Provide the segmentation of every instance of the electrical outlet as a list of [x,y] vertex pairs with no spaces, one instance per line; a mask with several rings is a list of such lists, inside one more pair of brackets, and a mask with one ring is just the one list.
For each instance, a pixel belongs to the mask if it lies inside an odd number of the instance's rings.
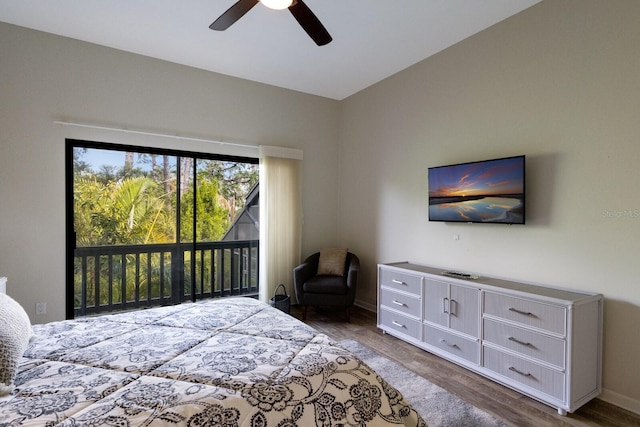
[[36,315],[45,315],[46,313],[46,302],[37,302],[36,305]]

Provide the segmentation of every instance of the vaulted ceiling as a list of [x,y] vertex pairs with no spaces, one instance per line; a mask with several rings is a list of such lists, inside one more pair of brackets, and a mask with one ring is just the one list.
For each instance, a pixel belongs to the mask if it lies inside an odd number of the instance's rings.
[[341,100],[537,3],[542,0],[303,0],[332,35],[333,41],[325,46],[317,46],[287,10],[276,11],[258,4],[226,31],[211,31],[208,26],[237,0],[54,0],[0,0],[0,21],[211,71],[325,97]]

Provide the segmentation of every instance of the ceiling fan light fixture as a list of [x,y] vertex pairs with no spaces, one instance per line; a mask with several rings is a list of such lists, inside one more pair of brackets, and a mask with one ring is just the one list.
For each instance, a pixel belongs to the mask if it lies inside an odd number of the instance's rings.
[[302,0],[238,0],[232,6],[215,20],[208,28],[218,31],[224,31],[241,18],[255,6],[260,2],[267,7],[274,9],[283,9],[287,8],[302,28],[318,46],[323,46],[331,42],[332,38],[325,28],[315,15]]
[[294,2],[293,0],[260,0],[261,3],[265,6],[272,9],[279,10],[285,9],[291,6]]

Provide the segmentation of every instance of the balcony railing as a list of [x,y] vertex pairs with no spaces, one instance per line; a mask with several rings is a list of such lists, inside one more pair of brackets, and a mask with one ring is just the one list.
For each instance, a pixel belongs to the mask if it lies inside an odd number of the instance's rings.
[[80,316],[139,308],[175,304],[185,301],[207,298],[241,295],[246,296],[257,296],[259,292],[258,266],[259,254],[259,240],[245,240],[171,244],[128,245],[81,247],[74,250],[74,315]]

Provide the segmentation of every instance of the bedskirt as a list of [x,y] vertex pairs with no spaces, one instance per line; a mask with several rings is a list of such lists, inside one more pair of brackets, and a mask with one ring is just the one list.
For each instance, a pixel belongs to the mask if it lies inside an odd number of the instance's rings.
[[20,363],[13,393],[0,399],[0,426],[261,426],[376,426],[389,425],[424,426],[424,421],[397,391],[362,361],[321,333],[289,315],[251,298],[223,298],[179,305],[63,321],[33,326],[34,334]]

